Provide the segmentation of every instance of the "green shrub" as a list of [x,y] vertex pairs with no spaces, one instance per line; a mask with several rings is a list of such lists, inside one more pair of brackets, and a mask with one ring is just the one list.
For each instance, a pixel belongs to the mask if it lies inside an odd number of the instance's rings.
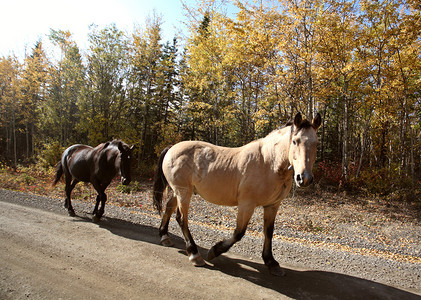
[[126,193],[129,194],[133,192],[138,192],[142,190],[141,184],[137,181],[134,181],[129,184],[130,185],[125,185],[121,184],[121,183],[117,185],[116,190],[122,193]]
[[43,149],[39,152],[38,157],[38,162],[43,168],[47,169],[51,167],[56,165],[56,164],[61,158],[62,152],[64,151],[63,147],[60,146],[59,142],[51,142],[53,143],[49,143],[45,144]]
[[27,185],[31,185],[35,183],[36,181],[34,177],[28,174],[23,174],[21,178],[22,178],[22,179]]

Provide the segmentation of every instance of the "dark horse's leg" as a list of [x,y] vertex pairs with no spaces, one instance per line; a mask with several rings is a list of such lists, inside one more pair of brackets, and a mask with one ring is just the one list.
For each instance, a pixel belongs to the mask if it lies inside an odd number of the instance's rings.
[[101,218],[104,213],[106,200],[107,200],[107,195],[103,192],[102,191],[101,200],[101,206],[97,214],[98,218]]
[[[162,218],[161,224],[159,228],[159,234],[161,238],[161,245],[168,247],[170,247],[174,245],[172,241],[170,239],[168,235],[168,227],[171,216],[177,207],[177,198],[173,195],[170,200],[167,202],[165,212]],[[179,212],[176,213],[179,214]]]
[[100,209],[96,211],[94,210],[93,222],[99,222],[104,213],[105,203],[107,199],[107,197],[105,193],[104,192],[100,192],[97,197],[97,203],[95,207],[95,209],[97,209],[98,203],[98,198],[100,199],[101,203]]
[[254,205],[239,205],[238,208],[237,223],[236,228],[231,238],[221,241],[216,244],[209,250],[208,255],[208,260],[211,260],[216,257],[223,253],[227,252],[231,247],[233,245],[237,242],[241,240],[245,233],[249,221],[254,211],[255,207]]
[[[100,219],[104,213],[105,205],[107,198],[107,197],[104,191],[108,185],[109,184],[104,185],[96,181],[92,183],[94,187],[98,194],[96,198],[96,202],[95,207],[93,213],[93,221],[98,223]],[[101,202],[101,205],[98,211],[98,208],[99,202]]]
[[75,179],[74,178],[72,183],[72,179],[71,175],[66,175],[65,178],[66,183],[65,190],[66,194],[66,198],[64,207],[68,209],[68,212],[70,216],[75,216],[75,213],[71,203],[71,193],[75,186],[79,181]]
[[98,194],[96,198],[96,203],[94,209],[92,213],[92,215],[96,215],[98,211],[99,204],[101,200],[101,198],[99,194]]
[[192,188],[188,189],[183,189],[173,192],[176,194],[178,207],[176,219],[180,226],[184,236],[186,243],[186,251],[189,258],[190,262],[192,262],[194,266],[202,266],[206,265],[205,261],[204,261],[199,252],[188,227],[188,210],[190,202],[190,199],[192,195]]
[[265,237],[263,250],[262,257],[271,274],[277,276],[284,276],[285,274],[284,270],[280,267],[278,262],[274,258],[272,252],[272,240],[274,228],[274,224],[276,216],[280,203],[277,203],[270,206],[264,207],[264,235]]

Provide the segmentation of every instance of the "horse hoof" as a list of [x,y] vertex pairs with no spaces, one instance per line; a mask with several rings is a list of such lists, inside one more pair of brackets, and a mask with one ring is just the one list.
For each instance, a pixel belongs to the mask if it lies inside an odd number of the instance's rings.
[[94,223],[98,223],[100,221],[100,217],[99,217],[95,215],[94,215],[92,219],[92,220]]
[[206,263],[200,254],[201,253],[197,253],[195,254],[191,254],[189,257],[190,262],[196,267],[202,267],[206,265]]
[[175,245],[174,244],[168,236],[169,235],[163,235],[161,238],[160,244],[163,246],[167,247],[171,247]]
[[274,276],[280,277],[285,276],[285,270],[278,265],[273,266],[269,267],[270,274]]
[[69,216],[73,217],[77,216],[76,215],[74,211],[68,211]]

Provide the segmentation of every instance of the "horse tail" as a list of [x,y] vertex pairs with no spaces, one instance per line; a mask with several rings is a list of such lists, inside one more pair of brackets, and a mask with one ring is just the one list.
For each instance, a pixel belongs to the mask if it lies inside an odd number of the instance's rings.
[[52,184],[52,186],[55,186],[60,179],[63,174],[63,168],[61,160],[56,164],[56,172],[54,180]]
[[153,199],[154,205],[158,212],[160,213],[162,210],[162,203],[163,193],[165,189],[168,185],[167,179],[166,179],[162,169],[163,163],[164,158],[171,146],[169,146],[163,150],[160,155],[158,160],[158,164],[156,169],[155,178],[153,189]]

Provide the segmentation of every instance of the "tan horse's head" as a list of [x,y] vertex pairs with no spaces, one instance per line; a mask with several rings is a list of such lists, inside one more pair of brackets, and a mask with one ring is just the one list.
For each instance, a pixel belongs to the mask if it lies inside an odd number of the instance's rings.
[[292,126],[291,141],[289,152],[289,161],[294,170],[294,179],[298,187],[305,187],[311,184],[313,180],[313,176],[312,171],[314,163],[316,159],[318,138],[316,132],[321,124],[321,117],[319,113],[314,117],[313,121],[303,120],[301,114],[297,113],[294,119],[294,122]]

